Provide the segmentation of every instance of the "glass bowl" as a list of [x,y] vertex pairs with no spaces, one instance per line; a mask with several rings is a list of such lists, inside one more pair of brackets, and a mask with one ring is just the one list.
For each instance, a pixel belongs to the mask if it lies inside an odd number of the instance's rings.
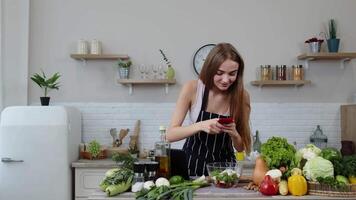
[[242,173],[242,169],[243,163],[241,162],[216,162],[212,163],[208,163],[207,166],[208,173],[211,178],[212,179],[215,186],[218,187],[225,188],[229,188],[237,184],[240,177]]

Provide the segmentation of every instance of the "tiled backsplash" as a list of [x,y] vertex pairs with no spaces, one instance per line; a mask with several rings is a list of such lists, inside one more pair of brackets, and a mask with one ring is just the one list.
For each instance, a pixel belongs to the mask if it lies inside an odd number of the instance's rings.
[[[251,129],[254,134],[256,130],[259,130],[262,142],[266,141],[266,139],[272,136],[282,136],[288,138],[289,143],[297,142],[297,147],[299,148],[310,142],[309,137],[313,132],[317,125],[321,125],[322,130],[329,140],[328,145],[333,147],[340,148],[340,103],[252,103],[251,122]],[[60,105],[65,105],[77,107],[82,113],[82,129],[83,133],[82,138],[84,142],[88,142],[94,139],[96,139],[103,144],[110,145],[112,141],[111,137],[109,133],[110,128],[116,128],[119,130],[123,128],[129,128],[131,134],[137,119],[141,121],[141,130],[140,141],[141,149],[152,149],[154,142],[159,139],[159,133],[158,129],[160,125],[168,126],[175,104],[173,103],[64,103]],[[179,148],[183,145],[184,141],[173,143],[173,147]],[[124,144],[126,147],[129,141],[128,135],[124,140]]]

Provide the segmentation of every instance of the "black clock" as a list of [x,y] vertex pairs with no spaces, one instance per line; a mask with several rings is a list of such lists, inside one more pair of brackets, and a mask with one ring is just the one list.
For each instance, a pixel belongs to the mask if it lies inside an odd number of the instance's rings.
[[193,65],[195,72],[199,75],[203,65],[207,56],[211,50],[213,48],[217,45],[215,44],[206,44],[198,49],[195,54],[193,58]]

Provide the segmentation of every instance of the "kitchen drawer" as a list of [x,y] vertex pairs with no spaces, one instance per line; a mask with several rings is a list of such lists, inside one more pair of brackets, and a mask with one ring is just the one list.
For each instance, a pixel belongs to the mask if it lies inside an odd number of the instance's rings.
[[76,168],[75,171],[75,195],[76,199],[87,199],[89,195],[90,195],[95,191],[99,189],[99,184],[104,177],[105,173],[108,169],[104,168],[99,168],[101,169],[95,168]]

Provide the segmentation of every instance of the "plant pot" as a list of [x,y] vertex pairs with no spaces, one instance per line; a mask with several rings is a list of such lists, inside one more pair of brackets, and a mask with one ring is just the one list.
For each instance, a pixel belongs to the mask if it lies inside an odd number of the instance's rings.
[[310,42],[309,45],[309,49],[310,53],[316,53],[320,52],[321,47],[321,43],[319,42]]
[[119,77],[122,79],[128,79],[129,77],[129,68],[118,67],[120,68],[118,68],[119,72]]
[[328,39],[327,42],[329,52],[338,52],[339,48],[340,39]]
[[83,159],[95,160],[102,159],[106,159],[107,157],[107,150],[105,149],[103,150],[101,150],[99,155],[97,157],[93,157],[90,152],[85,151],[81,151],[80,154],[80,158]]
[[50,101],[50,97],[40,97],[41,105],[44,106],[48,106]]

